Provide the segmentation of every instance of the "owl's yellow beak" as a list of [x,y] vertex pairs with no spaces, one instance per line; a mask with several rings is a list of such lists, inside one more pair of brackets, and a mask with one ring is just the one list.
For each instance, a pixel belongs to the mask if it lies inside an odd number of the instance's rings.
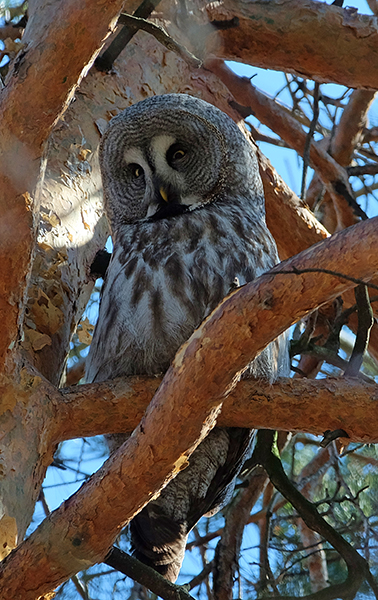
[[168,198],[166,190],[162,187],[160,187],[159,190],[159,192],[164,201],[168,203]]

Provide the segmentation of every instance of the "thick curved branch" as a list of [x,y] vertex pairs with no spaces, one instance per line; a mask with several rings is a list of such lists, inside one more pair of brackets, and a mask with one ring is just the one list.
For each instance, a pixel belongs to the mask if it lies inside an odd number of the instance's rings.
[[[217,29],[207,38],[207,53],[226,60],[233,60],[265,68],[289,72],[321,82],[334,82],[350,87],[375,89],[377,85],[375,73],[378,68],[378,58],[376,52],[378,41],[378,30],[375,16],[357,14],[356,9],[341,8],[309,0],[279,0],[244,2],[234,2],[234,0],[223,0],[223,3],[208,3],[207,14],[210,21],[234,20],[236,26],[226,29]],[[334,42],[337,38],[337,53],[334,52]]]
[[365,281],[378,271],[378,245],[377,230],[378,218],[374,218],[340,233],[304,252],[229,295],[180,349],[139,425],[127,441],[79,491],[57,509],[18,547],[2,563],[0,592],[5,597],[32,600],[50,591],[75,572],[103,559],[121,528],[187,464],[187,458],[214,425],[225,397],[236,385],[239,375],[257,354],[280,333],[317,306],[339,295],[354,284],[347,280],[321,273],[279,274],[280,270],[317,268],[338,269],[340,253],[344,256],[344,269],[349,277],[357,274]]

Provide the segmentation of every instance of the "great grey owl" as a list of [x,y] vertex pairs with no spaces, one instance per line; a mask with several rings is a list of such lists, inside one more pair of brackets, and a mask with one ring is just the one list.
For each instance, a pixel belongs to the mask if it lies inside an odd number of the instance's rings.
[[[178,349],[232,288],[236,280],[242,286],[277,263],[276,246],[266,226],[263,191],[254,150],[230,117],[205,101],[183,94],[168,94],[147,99],[128,108],[113,118],[101,142],[100,157],[106,213],[111,226],[114,248],[103,286],[99,315],[88,359],[87,382],[95,382],[135,374],[158,374],[166,370]],[[235,480],[251,446],[252,433],[247,429],[215,428],[190,457],[190,463],[130,524],[135,556],[172,581],[176,580],[183,559],[187,535],[202,515],[216,513],[232,494]],[[273,343],[249,366],[250,375],[272,381],[286,365],[286,344],[283,338]]]

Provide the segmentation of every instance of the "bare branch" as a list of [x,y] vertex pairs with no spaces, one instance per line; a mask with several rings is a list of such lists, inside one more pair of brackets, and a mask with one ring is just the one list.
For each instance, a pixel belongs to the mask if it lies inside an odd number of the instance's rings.
[[214,592],[216,600],[228,600],[232,599],[232,592],[236,567],[238,563],[242,537],[245,525],[248,523],[250,512],[268,482],[268,478],[262,469],[256,469],[251,475],[248,487],[239,492],[235,500],[229,508],[227,512],[225,524],[220,541],[218,543],[216,550],[214,570]]
[[[248,78],[238,76],[221,61],[212,59],[207,59],[205,66],[219,77],[232,93],[238,103],[250,109],[250,114],[254,115],[263,123],[272,129],[303,157],[306,141],[306,135],[299,123],[276,102],[255,88]],[[362,218],[368,218],[354,199],[346,172],[329,154],[318,145],[311,144],[310,155],[310,164],[315,169],[334,200],[336,206],[344,206],[345,202],[352,206],[355,213]]]
[[326,539],[340,554],[347,564],[348,570],[348,576],[344,583],[331,586],[325,590],[316,592],[304,598],[318,600],[344,597],[348,592],[348,597],[353,598],[365,579],[375,588],[377,586],[370,573],[368,564],[351,545],[322,518],[315,506],[304,497],[289,480],[284,471],[280,460],[274,447],[272,432],[259,431],[256,448],[252,457],[258,465],[262,465],[268,474],[271,481],[282,495],[287,498],[298,511],[306,525]]
[[119,21],[121,24],[126,25],[131,29],[136,31],[140,29],[152,35],[169,50],[174,52],[188,63],[188,65],[197,68],[202,67],[202,61],[197,58],[183,46],[170,37],[164,29],[155,24],[135,16],[133,16],[122,13],[120,16]]
[[[222,30],[218,28],[207,39],[207,54],[227,60],[233,60],[266,68],[288,72],[321,82],[334,82],[350,87],[375,89],[377,85],[375,76],[378,66],[375,49],[378,43],[378,30],[375,16],[362,15],[349,10],[309,0],[287,0],[283,3],[278,0],[271,0],[267,2],[240,2],[236,3],[232,0],[225,0],[221,3],[208,3],[207,14],[210,21],[227,21],[238,20],[238,25],[232,28]],[[333,45],[336,37],[338,41],[338,53],[333,52]],[[345,70],[345,62],[339,58],[344,57],[349,66]]]
[[[364,140],[363,138],[367,121],[367,114],[375,95],[375,91],[358,89],[353,91],[344,109],[332,139],[324,139],[321,143],[327,143],[327,150],[332,157],[342,166],[347,167],[350,163],[356,149]],[[325,192],[322,203],[327,205],[327,210],[323,210],[323,214],[325,211],[328,226],[331,216],[335,215],[338,222],[338,228],[352,225],[356,220],[352,210],[344,203],[339,203],[331,207],[332,200],[329,194]],[[319,179],[316,172],[307,194],[307,201],[312,209],[319,195]],[[331,232],[335,231],[335,227],[330,227]],[[350,175],[349,169],[347,169],[348,175]]]
[[358,311],[358,325],[355,343],[353,349],[347,368],[345,371],[345,376],[350,377],[355,377],[358,375],[363,359],[365,353],[367,349],[371,329],[374,323],[374,318],[372,309],[369,298],[368,290],[365,285],[358,285],[355,289],[355,294]]
[[309,164],[311,143],[313,142],[313,136],[318,121],[319,115],[319,83],[315,81],[314,94],[313,113],[313,117],[307,134],[306,139],[305,145],[303,153],[303,170],[301,190],[301,198],[305,201],[306,191],[307,170]]
[[[106,50],[95,60],[95,65],[98,70],[107,72],[111,70],[113,63],[131,40],[137,31],[136,27],[130,27],[126,25],[123,25]],[[143,19],[147,19],[159,3],[161,0],[142,0],[141,4],[136,9],[132,16]],[[125,12],[128,7],[124,7]]]
[[371,164],[359,165],[347,167],[347,171],[349,175],[350,176],[373,175],[377,175],[378,173],[378,164],[373,164],[369,163]]
[[142,563],[138,560],[114,546],[105,558],[103,562],[126,575],[141,584],[147,587],[158,596],[165,600],[193,600],[193,597],[189,593],[186,586],[177,585],[169,581],[152,568]]

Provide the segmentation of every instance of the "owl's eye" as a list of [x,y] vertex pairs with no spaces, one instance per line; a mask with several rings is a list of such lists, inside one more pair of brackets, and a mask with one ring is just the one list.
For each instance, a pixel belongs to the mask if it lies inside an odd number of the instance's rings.
[[144,173],[143,168],[139,165],[135,163],[131,163],[129,166],[132,176],[137,179],[138,178],[140,178]]
[[185,148],[180,144],[178,143],[174,143],[168,150],[166,155],[167,161],[171,167],[173,163],[177,163],[179,161],[185,156],[187,152]]

